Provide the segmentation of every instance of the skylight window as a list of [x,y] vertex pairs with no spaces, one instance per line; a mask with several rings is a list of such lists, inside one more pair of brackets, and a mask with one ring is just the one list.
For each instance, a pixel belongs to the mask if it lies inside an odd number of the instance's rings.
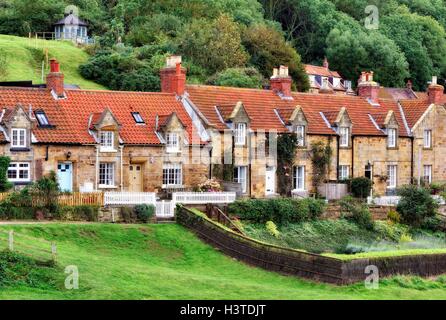
[[132,112],[132,115],[136,123],[140,124],[144,124],[145,123],[142,117],[139,112]]
[[48,119],[44,111],[37,111],[36,110],[35,115],[38,121],[40,126],[50,126],[49,120]]

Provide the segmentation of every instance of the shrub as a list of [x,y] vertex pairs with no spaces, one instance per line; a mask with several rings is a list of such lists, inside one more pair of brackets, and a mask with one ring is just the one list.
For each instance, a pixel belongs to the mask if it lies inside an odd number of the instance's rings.
[[431,197],[430,193],[427,189],[418,187],[413,185],[409,185],[398,190],[398,194],[401,198],[397,206],[397,210],[401,217],[402,222],[416,227],[420,227],[422,225],[426,218],[435,217],[439,204]]
[[393,209],[389,211],[387,215],[388,220],[394,223],[399,223],[401,221],[401,217],[399,213]]
[[155,208],[153,205],[141,204],[140,205],[136,205],[134,208],[134,212],[138,220],[143,221],[141,222],[147,223],[150,219],[155,213]]
[[321,215],[325,208],[325,201],[310,198],[301,200],[286,198],[277,198],[275,199],[257,199],[239,200],[230,204],[228,208],[231,215],[236,215],[241,219],[261,223],[265,223],[268,221],[273,221],[281,224],[291,222],[300,222],[315,219]]
[[348,220],[352,221],[361,227],[368,230],[372,230],[374,227],[374,223],[371,214],[367,205],[350,196],[347,196],[340,200],[340,204],[343,216]]
[[134,211],[131,207],[121,207],[120,213],[122,221],[125,223],[132,223],[136,222],[137,217]]
[[0,192],[5,192],[12,188],[12,183],[8,181],[7,176],[7,171],[9,167],[10,162],[10,158],[6,156],[0,156]]
[[280,234],[280,233],[277,228],[276,224],[272,221],[267,221],[265,225],[266,229],[270,235],[274,236],[275,238],[279,238]]
[[352,195],[356,198],[360,198],[362,199],[370,195],[372,185],[372,181],[369,179],[365,177],[359,177],[351,179],[350,186],[351,191]]
[[433,216],[435,217],[428,217],[424,219],[421,225],[421,228],[430,230],[435,231],[441,231],[444,224],[442,220],[437,216]]
[[98,221],[99,206],[89,205],[81,205],[79,206],[63,206],[59,208],[57,215],[54,215],[54,218],[62,220],[83,221]]

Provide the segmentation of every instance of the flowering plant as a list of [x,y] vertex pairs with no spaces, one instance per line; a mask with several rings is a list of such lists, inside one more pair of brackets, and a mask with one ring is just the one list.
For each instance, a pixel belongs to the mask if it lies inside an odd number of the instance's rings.
[[202,183],[198,185],[197,190],[200,192],[217,192],[222,191],[222,188],[220,184],[215,177],[211,179],[209,179]]

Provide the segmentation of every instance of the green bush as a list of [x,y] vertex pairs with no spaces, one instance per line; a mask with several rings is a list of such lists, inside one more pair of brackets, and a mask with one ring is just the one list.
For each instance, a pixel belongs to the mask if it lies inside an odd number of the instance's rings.
[[58,213],[53,217],[60,220],[81,221],[89,221],[93,222],[98,221],[99,206],[89,205],[82,205],[78,206],[63,206],[59,208]]
[[394,223],[399,223],[401,221],[401,217],[399,213],[394,210],[390,210],[387,215],[388,220]]
[[429,190],[412,185],[407,185],[398,190],[398,194],[401,198],[397,206],[397,210],[401,217],[402,222],[419,228],[427,218],[435,217],[436,216],[439,205],[431,196]]
[[121,217],[121,220],[125,223],[132,223],[136,222],[137,218],[133,208],[129,207],[121,207],[120,213]]
[[325,201],[310,198],[301,200],[286,198],[277,198],[275,199],[255,199],[239,200],[230,204],[228,208],[231,215],[235,215],[244,220],[249,220],[253,222],[264,223],[271,221],[282,224],[292,222],[299,222],[306,221],[318,218],[323,212],[325,208]]
[[278,238],[280,237],[280,233],[278,229],[277,228],[276,224],[272,221],[267,221],[265,225],[266,229],[270,235],[275,236],[273,237]]
[[153,205],[141,204],[139,205],[137,205],[134,207],[134,211],[136,216],[139,221],[146,223],[154,216],[155,212],[155,208]]
[[372,216],[367,205],[350,196],[345,196],[340,202],[342,216],[347,219],[355,223],[359,226],[365,229],[369,230],[373,230],[374,226],[374,222],[373,221]]
[[0,192],[5,192],[12,188],[12,183],[8,181],[7,177],[7,173],[9,166],[10,162],[10,158],[6,156],[0,156]]
[[350,183],[350,187],[352,195],[356,198],[361,198],[361,199],[365,198],[370,195],[371,190],[372,186],[372,181],[369,179],[365,177],[359,177],[351,179]]

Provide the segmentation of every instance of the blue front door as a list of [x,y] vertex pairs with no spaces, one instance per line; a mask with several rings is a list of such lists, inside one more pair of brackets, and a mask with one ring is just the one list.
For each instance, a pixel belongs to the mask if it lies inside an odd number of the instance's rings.
[[72,192],[73,187],[72,184],[72,163],[66,162],[62,163],[58,163],[58,167],[57,174],[59,186],[61,191],[66,192]]

